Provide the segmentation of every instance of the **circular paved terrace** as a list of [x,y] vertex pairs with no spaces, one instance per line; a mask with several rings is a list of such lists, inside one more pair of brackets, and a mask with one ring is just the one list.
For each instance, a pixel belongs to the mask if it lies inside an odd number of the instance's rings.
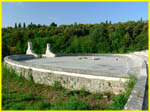
[[[64,56],[52,58],[44,58],[26,59],[25,60],[23,59],[17,60],[19,63],[34,67],[36,67],[51,70],[68,72],[75,73],[87,74],[92,75],[103,76],[124,77],[128,77],[128,72],[130,68],[129,66],[129,62],[130,62],[128,58],[123,56],[103,55],[105,56],[101,55],[103,56]],[[17,56],[20,57],[21,59],[21,56]]]

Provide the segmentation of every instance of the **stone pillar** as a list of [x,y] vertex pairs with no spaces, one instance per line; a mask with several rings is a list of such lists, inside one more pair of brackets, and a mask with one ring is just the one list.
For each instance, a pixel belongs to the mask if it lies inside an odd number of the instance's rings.
[[36,57],[38,57],[38,55],[33,52],[32,49],[32,42],[28,42],[28,48],[26,52],[27,55],[32,55]]
[[45,57],[55,57],[55,54],[51,52],[50,48],[50,44],[48,42],[47,44],[47,49],[46,47]]

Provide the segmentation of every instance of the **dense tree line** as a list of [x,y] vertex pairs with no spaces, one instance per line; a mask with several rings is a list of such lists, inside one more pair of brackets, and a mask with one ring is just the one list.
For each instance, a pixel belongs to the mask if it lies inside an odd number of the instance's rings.
[[56,53],[123,53],[142,50],[148,49],[148,21],[144,21],[140,20],[142,21],[130,21],[121,23],[121,22],[113,24],[109,21],[104,22],[97,24],[77,24],[77,23],[69,25],[59,25],[59,26],[53,22],[49,26],[43,25],[38,24],[38,25],[32,23],[27,26],[24,22],[23,24],[19,23],[19,24],[15,23],[14,27],[12,27],[2,28],[2,51],[3,57],[7,55],[18,54],[24,54],[26,51],[27,47],[27,43],[28,41],[32,41],[33,45],[33,49],[36,53],[40,54],[45,52],[46,47],[46,43],[50,43],[52,51]]

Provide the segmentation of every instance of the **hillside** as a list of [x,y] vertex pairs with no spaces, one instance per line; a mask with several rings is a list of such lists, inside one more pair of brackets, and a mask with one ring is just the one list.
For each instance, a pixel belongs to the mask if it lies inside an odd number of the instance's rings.
[[77,24],[77,23],[69,25],[62,25],[56,26],[58,25],[53,22],[49,26],[43,25],[37,25],[32,23],[27,26],[26,26],[25,22],[24,24],[19,23],[19,24],[16,23],[14,27],[12,27],[2,28],[2,45],[3,57],[8,55],[17,54],[24,54],[26,51],[27,47],[27,43],[28,41],[32,41],[33,45],[33,49],[36,53],[40,54],[45,52],[46,47],[46,43],[50,43],[52,51],[56,53],[123,53],[148,49],[148,21],[136,21],[138,22],[133,21],[123,22],[112,24],[111,21],[106,21],[105,23],[93,24]]

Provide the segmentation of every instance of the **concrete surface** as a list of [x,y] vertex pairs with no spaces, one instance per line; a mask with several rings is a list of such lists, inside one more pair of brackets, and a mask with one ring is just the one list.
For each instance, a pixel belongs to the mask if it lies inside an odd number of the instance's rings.
[[73,70],[71,71],[73,72],[77,72],[77,71],[81,73],[87,73],[87,72],[91,74],[92,75],[102,75],[118,77],[128,77],[128,73],[129,69],[128,62],[130,60],[124,57],[114,56],[94,56],[94,59],[93,56],[65,56],[67,57],[62,57],[48,58],[44,58],[38,59],[26,60],[22,62],[29,64],[38,66],[42,66],[44,68],[53,67],[57,68],[61,68],[65,71]]

